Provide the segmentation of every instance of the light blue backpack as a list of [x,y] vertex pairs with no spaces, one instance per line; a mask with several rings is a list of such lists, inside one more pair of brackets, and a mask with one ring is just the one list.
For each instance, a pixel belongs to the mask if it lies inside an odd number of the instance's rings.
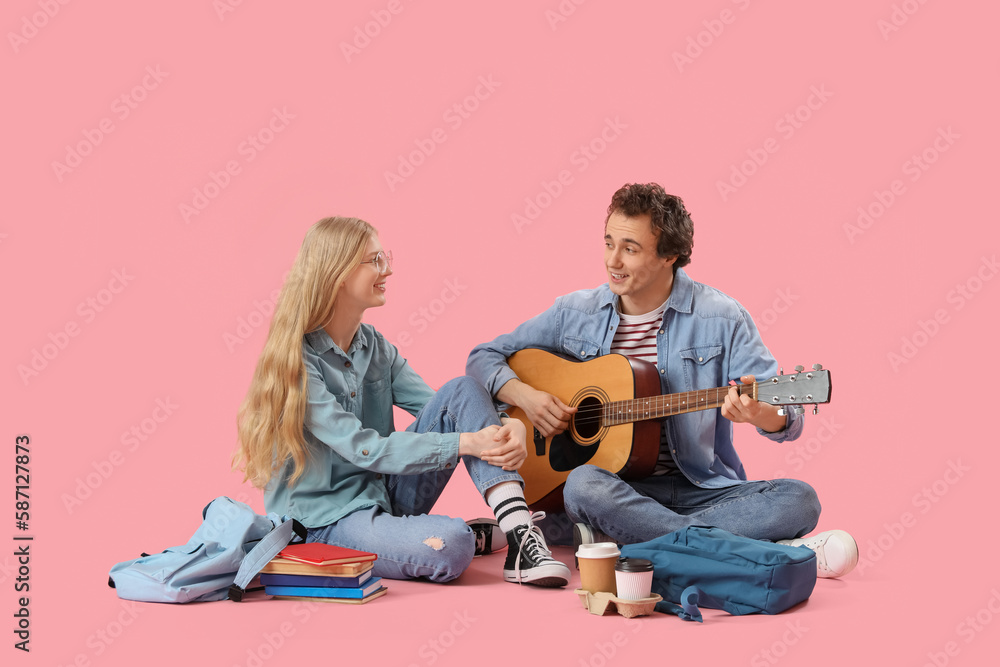
[[304,541],[307,531],[298,521],[272,513],[265,516],[258,515],[246,504],[224,496],[211,501],[203,510],[203,522],[186,545],[169,548],[162,552],[119,563],[111,567],[108,582],[122,599],[150,602],[180,603],[229,599],[240,601],[248,585],[264,566],[297,536]]

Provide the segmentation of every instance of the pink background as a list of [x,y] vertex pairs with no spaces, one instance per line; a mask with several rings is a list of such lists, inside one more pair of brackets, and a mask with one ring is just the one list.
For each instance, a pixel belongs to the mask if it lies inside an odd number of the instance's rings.
[[[371,656],[384,665],[620,664],[697,658],[700,664],[986,664],[998,650],[1000,592],[991,472],[998,462],[995,430],[987,427],[991,392],[965,389],[996,377],[997,293],[996,232],[998,9],[986,3],[849,2],[571,3],[360,2],[340,3],[189,2],[158,5],[110,0],[62,5],[53,0],[12,0],[3,8],[4,182],[7,213],[0,222],[0,269],[5,290],[2,435],[8,451],[0,586],[5,656],[46,665],[274,664]],[[549,306],[557,294],[601,283],[603,213],[615,188],[633,181],[656,181],[683,197],[697,225],[690,275],[740,299],[764,330],[765,340],[784,367],[821,362],[834,373],[835,393],[797,443],[775,446],[740,428],[737,442],[751,477],[794,476],[814,484],[825,507],[820,527],[852,530],[862,548],[862,566],[842,581],[820,581],[810,602],[791,614],[740,618],[710,611],[703,626],[660,615],[631,622],[587,615],[568,591],[522,590],[498,582],[502,556],[483,559],[451,586],[391,582],[389,596],[364,607],[221,603],[189,607],[124,604],[104,584],[112,563],[187,541],[209,499],[227,493],[263,509],[262,499],[229,470],[236,412],[264,340],[270,303],[310,223],[332,213],[370,219],[397,258],[387,306],[370,317],[435,387],[463,371],[468,349]],[[14,438],[31,437],[31,655],[13,650],[14,583]],[[436,509],[469,518],[488,512],[462,472]]]

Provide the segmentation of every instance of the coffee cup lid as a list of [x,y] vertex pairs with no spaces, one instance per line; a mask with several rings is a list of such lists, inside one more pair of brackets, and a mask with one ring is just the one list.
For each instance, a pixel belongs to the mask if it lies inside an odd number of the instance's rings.
[[620,558],[617,562],[615,567],[616,571],[627,572],[645,572],[653,570],[653,566],[650,560],[635,558]]
[[616,558],[620,556],[620,552],[616,544],[611,542],[602,542],[602,543],[580,544],[576,554],[577,558],[588,558],[597,559],[613,557]]

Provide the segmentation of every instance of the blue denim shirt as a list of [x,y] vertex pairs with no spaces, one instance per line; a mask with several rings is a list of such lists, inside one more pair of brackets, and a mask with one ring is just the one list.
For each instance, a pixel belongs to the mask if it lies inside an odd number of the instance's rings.
[[[759,332],[748,313],[736,300],[709,286],[692,281],[682,269],[677,269],[657,340],[657,362],[663,394],[720,387],[751,373],[761,380],[777,375],[778,365],[762,341]],[[473,349],[467,363],[467,374],[480,381],[494,397],[506,382],[516,377],[504,360],[523,348],[541,348],[583,361],[609,352],[619,321],[618,298],[606,284],[595,289],[578,291],[558,298],[552,307],[513,330]],[[678,468],[693,483],[709,488],[721,488],[746,480],[746,473],[733,445],[733,424],[716,409],[671,416],[664,420],[666,439]],[[777,442],[798,438],[803,426],[802,416],[787,416],[785,429],[772,434],[757,428],[759,433]]]
[[293,487],[288,484],[293,468],[291,460],[284,463],[265,490],[266,511],[292,516],[310,528],[326,526],[359,509],[375,506],[391,511],[385,476],[389,474],[413,474],[444,469],[457,464],[459,434],[394,432],[393,404],[415,415],[435,393],[407,363],[398,350],[370,325],[362,324],[347,352],[342,351],[323,329],[304,335],[303,354],[307,375],[308,400],[304,429],[309,455],[303,475]]

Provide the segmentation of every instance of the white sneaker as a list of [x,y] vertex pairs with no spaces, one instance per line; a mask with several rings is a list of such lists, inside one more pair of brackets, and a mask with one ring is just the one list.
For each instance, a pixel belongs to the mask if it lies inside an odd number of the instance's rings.
[[835,578],[848,574],[858,564],[859,554],[856,542],[850,534],[842,530],[832,530],[822,532],[812,537],[784,540],[779,540],[778,543],[793,546],[806,546],[815,552],[817,556],[817,576],[824,578]]

